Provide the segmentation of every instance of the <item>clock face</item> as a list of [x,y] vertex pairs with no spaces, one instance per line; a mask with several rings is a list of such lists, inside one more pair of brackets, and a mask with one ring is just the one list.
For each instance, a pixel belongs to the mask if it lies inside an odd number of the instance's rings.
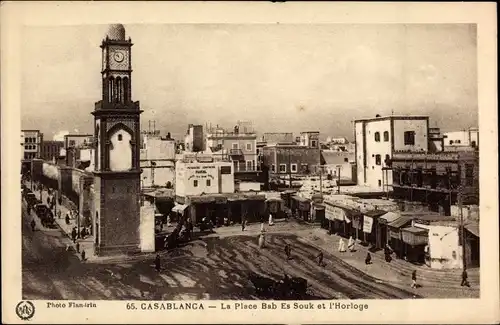
[[123,61],[124,59],[124,54],[121,52],[115,52],[113,56],[114,60],[119,63]]

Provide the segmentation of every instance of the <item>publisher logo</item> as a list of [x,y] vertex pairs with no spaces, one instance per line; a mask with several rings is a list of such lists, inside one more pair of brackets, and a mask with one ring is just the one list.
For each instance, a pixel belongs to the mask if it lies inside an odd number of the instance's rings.
[[25,320],[25,321],[30,320],[33,316],[35,312],[35,307],[33,303],[29,301],[22,301],[17,304],[16,309],[16,313],[20,319]]

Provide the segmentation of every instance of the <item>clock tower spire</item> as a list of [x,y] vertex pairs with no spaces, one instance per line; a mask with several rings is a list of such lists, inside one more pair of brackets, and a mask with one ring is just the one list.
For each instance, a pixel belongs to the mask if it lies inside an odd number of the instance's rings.
[[131,52],[132,44],[131,39],[125,39],[125,27],[120,24],[110,25],[106,35],[100,47],[102,51],[102,99],[96,103],[93,113],[95,124],[95,164],[94,177],[95,195],[94,202],[95,242],[96,252],[100,255],[106,255],[115,252],[139,251],[140,199],[140,118],[141,112],[139,102],[132,101],[132,77]]

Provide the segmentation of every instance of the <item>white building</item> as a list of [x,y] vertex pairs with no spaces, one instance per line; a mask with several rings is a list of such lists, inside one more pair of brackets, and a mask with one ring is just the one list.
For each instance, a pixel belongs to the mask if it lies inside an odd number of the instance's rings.
[[456,222],[432,222],[428,225],[417,223],[413,220],[412,226],[428,230],[428,249],[430,260],[430,267],[434,269],[459,269],[463,267],[463,259],[462,257],[463,249],[460,243],[459,228]]
[[21,155],[22,159],[27,160],[39,157],[41,152],[41,145],[43,141],[43,134],[38,130],[21,130],[21,147],[22,151]]
[[234,129],[229,131],[219,127],[208,130],[206,136],[206,149],[212,151],[214,155],[219,155],[223,160],[232,160],[234,172],[238,173],[247,172],[256,172],[258,164],[257,163],[258,158],[257,153],[257,136],[251,125],[244,122],[238,122]]
[[313,148],[319,148],[320,143],[319,138],[320,132],[318,131],[306,131],[300,133],[300,144],[301,146],[305,146]]
[[321,152],[323,168],[323,172],[331,176],[336,179],[340,176],[341,179],[345,180],[356,181],[355,166],[355,154],[350,152],[345,152],[330,150],[322,150]]
[[381,117],[377,115],[375,118],[363,119],[355,120],[355,151],[357,170],[357,177],[358,185],[364,185],[369,187],[382,189],[388,184],[392,184],[392,174],[390,171],[384,172],[382,168],[386,166],[386,161],[391,158],[394,151],[423,152],[428,152],[428,140],[429,116],[391,116]]
[[479,147],[479,129],[475,127],[474,128],[470,128],[466,130],[447,132],[443,134],[444,142],[445,147]]
[[176,196],[184,197],[196,195],[207,194],[234,193],[235,191],[233,163],[226,161],[215,161],[213,158],[209,157],[184,157],[176,161],[175,168],[175,190]]
[[184,147],[185,151],[190,152],[200,152],[205,149],[204,140],[205,142],[204,136],[203,125],[197,125],[189,124],[187,132],[185,136],[184,143]]
[[175,165],[176,149],[175,140],[168,137],[162,137],[157,134],[143,134],[143,139],[142,148],[140,154],[140,163],[142,171],[141,180],[142,187],[150,187],[154,186],[163,187],[173,187],[175,180]]

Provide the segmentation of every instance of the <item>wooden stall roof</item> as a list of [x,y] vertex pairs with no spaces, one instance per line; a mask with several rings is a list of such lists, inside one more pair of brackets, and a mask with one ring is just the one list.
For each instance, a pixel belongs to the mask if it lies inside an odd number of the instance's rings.
[[378,210],[370,210],[363,213],[363,215],[373,218],[377,218],[381,216],[386,214],[388,212],[384,210],[376,209]]

